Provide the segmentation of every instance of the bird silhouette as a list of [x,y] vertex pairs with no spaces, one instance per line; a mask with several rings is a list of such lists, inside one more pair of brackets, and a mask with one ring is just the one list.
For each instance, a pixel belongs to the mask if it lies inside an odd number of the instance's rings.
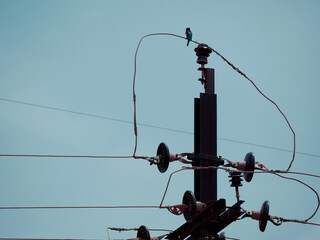
[[186,30],[185,34],[188,41],[187,40],[187,45],[188,47],[189,43],[192,39],[192,33],[190,29],[191,28],[186,28]]

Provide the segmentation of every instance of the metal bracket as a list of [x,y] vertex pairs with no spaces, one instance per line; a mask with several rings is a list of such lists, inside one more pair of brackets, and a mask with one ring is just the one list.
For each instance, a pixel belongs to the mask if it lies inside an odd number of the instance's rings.
[[187,222],[171,233],[166,237],[166,239],[175,240],[181,240],[186,238],[191,235],[195,234],[197,232],[204,226],[209,223],[212,219],[217,218],[220,214],[226,210],[226,203],[225,199],[219,199],[218,201],[210,203],[210,204],[197,215],[194,218],[191,222]]
[[213,162],[217,165],[216,166],[222,165],[224,164],[224,160],[219,156],[220,157],[216,156],[207,154],[203,154],[199,153],[194,156],[194,161],[200,161],[198,160],[207,161],[211,163]]
[[185,204],[179,204],[181,205],[176,205],[163,207],[163,208],[167,208],[168,211],[175,215],[180,215],[184,213],[188,206]]
[[222,214],[212,222],[211,230],[217,233],[219,232],[230,224],[234,221],[236,221],[240,216],[244,214],[243,209],[242,211],[241,204],[245,202],[241,200],[237,202],[232,206],[230,208]]

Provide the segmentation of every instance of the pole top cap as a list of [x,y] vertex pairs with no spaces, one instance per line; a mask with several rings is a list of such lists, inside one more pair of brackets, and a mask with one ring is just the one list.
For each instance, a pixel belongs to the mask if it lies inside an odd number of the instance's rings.
[[194,52],[195,50],[197,57],[198,55],[197,63],[203,65],[203,64],[207,64],[208,62],[207,57],[209,57],[209,56],[212,51],[208,46],[209,45],[207,45],[203,43],[202,43],[200,44],[199,44],[197,48],[194,49]]

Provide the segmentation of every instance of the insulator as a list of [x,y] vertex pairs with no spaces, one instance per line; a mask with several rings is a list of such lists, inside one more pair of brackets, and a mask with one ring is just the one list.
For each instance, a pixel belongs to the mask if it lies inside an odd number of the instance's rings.
[[242,173],[241,172],[233,171],[235,172],[230,172],[229,178],[232,178],[229,180],[231,183],[231,185],[229,186],[234,187],[238,187],[243,186],[241,182],[243,181],[242,177]]
[[157,152],[157,156],[159,156],[159,163],[157,164],[158,170],[162,173],[166,172],[167,168],[168,170],[170,159],[170,154],[168,146],[165,143],[161,142],[158,147]]
[[219,234],[218,239],[221,240],[226,240],[225,233],[226,232],[223,232]]
[[244,173],[244,177],[247,182],[249,182],[251,181],[254,174],[253,172],[255,168],[255,158],[252,152],[250,152],[246,154],[244,161],[246,164],[246,166],[244,170],[246,171],[250,171],[251,172],[246,172]]
[[261,214],[259,222],[259,228],[261,232],[264,232],[266,228],[267,222],[269,219],[269,209],[270,205],[269,201],[265,201],[262,205],[261,210],[260,209]]
[[259,228],[261,232],[264,232],[266,228],[267,223],[270,218],[269,211],[270,205],[269,201],[265,201],[262,205],[260,211],[254,210],[256,211],[248,211],[247,213],[250,218],[251,216],[251,218],[259,221]]
[[150,234],[148,228],[143,225],[139,227],[137,234],[137,238],[145,240],[150,240],[151,238],[150,239]]
[[183,197],[183,199],[182,203],[186,205],[187,205],[187,209],[184,212],[184,217],[187,222],[191,222],[192,220],[195,216],[197,212],[197,202],[194,193],[191,191],[186,191]]
[[209,56],[212,51],[208,46],[208,45],[201,43],[203,44],[199,44],[197,48],[194,49],[194,52],[195,50],[197,57],[198,55],[197,63],[203,65],[208,63],[207,57],[209,57]]

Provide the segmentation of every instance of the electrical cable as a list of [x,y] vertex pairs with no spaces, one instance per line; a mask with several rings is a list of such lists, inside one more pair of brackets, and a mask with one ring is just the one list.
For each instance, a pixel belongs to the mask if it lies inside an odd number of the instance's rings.
[[[286,116],[275,102],[265,95],[249,77],[247,77],[245,73],[244,73],[236,67],[223,56],[213,48],[208,46],[209,50],[210,49],[220,57],[230,66],[237,72],[248,80],[256,89],[259,93],[276,107],[280,113],[284,118],[291,131],[293,134],[293,152],[292,159],[288,167],[287,171],[289,171],[295,159],[296,143],[295,136],[295,132],[292,127]],[[183,39],[188,39],[185,37],[174,34],[168,33],[151,33],[153,34],[149,34],[142,36],[137,46],[134,58],[134,66],[133,87],[133,94],[134,116],[134,127],[135,141],[133,155],[134,157],[137,151],[138,139],[137,123],[136,118],[136,95],[135,91],[136,73],[136,61],[139,48],[141,43],[144,38],[152,36],[162,35],[171,36]],[[200,45],[200,43],[196,41],[190,40],[194,43]]]
[[286,116],[280,108],[277,103],[276,103],[271,99],[264,94],[250,78],[246,76],[247,75],[237,68],[223,56],[214,49],[210,47],[208,48],[210,49],[214,52],[220,57],[230,66],[237,72],[248,80],[262,96],[274,105],[278,110],[285,120],[293,135],[293,152],[292,159],[288,167],[287,171],[289,171],[295,159],[296,145],[296,136],[295,132],[292,127]]
[[[320,199],[319,195],[316,190],[309,185],[298,179],[283,176],[278,173],[268,170],[258,169],[262,171],[250,171],[236,170],[240,172],[253,173],[269,173],[285,179],[295,181],[305,186],[314,192],[316,196],[317,200],[317,205],[316,209],[310,217],[305,220],[296,220],[299,221],[308,222],[309,220],[313,218],[319,209],[320,205]],[[167,192],[171,179],[172,175],[183,170],[215,170],[220,169],[229,172],[236,171],[223,167],[210,166],[206,167],[184,167],[172,173],[171,174],[168,180],[164,194],[162,200],[160,204],[160,209],[161,207]],[[284,173],[288,173],[290,172],[286,172]]]
[[134,67],[133,86],[133,96],[134,114],[134,126],[135,142],[134,147],[133,156],[135,156],[137,150],[138,142],[138,134],[136,116],[136,96],[135,89],[136,75],[137,69],[136,71],[137,62],[138,61],[136,61],[139,48],[141,43],[144,38],[152,36],[161,35],[167,35],[176,37],[184,39],[186,39],[187,38],[178,35],[167,33],[152,33],[154,34],[149,34],[142,36],[138,44],[135,52],[134,61]]
[[183,170],[185,169],[180,169],[178,170],[177,170],[171,173],[168,180],[165,190],[164,194],[163,195],[162,199],[160,203],[159,208],[162,208],[162,205],[166,195],[171,179],[174,174]]
[[318,210],[319,210],[320,204],[320,200],[319,195],[316,190],[309,185],[298,179],[289,177],[286,177],[274,172],[269,171],[271,172],[270,173],[282,178],[289,180],[290,180],[294,181],[299,182],[299,183],[304,185],[310,189],[314,192],[317,198],[317,202],[318,201],[316,209],[310,217],[304,220],[306,222],[307,222],[314,217]]
[[[134,124],[132,123],[134,122],[130,121],[116,118],[94,114],[82,112],[66,109],[48,106],[33,103],[29,103],[22,101],[14,100],[0,97],[0,101],[4,101],[19,104],[35,107],[37,107],[51,110],[69,113],[89,117],[101,119],[118,122],[130,124]],[[140,126],[158,129],[163,130],[180,133],[184,134],[193,135],[193,133],[186,131],[168,128],[149,124],[141,123],[137,123],[138,126]]]
[[[0,97],[0,101],[5,101],[13,103],[25,105],[34,107],[38,107],[46,109],[64,112],[95,118],[107,120],[124,123],[130,124],[134,124],[134,122],[126,120],[114,118],[106,116],[97,115],[95,114],[87,113],[71,110],[60,108],[25,102],[23,101],[14,100]],[[237,140],[228,138],[220,137],[216,139],[223,141],[230,142],[247,145],[258,147],[262,148],[275,150],[285,152],[292,152],[292,150],[270,146],[242,141]],[[170,128],[154,125],[142,123],[137,122],[137,126],[147,127],[161,130],[173,132],[177,133],[191,135],[195,135],[191,132]],[[320,155],[305,152],[297,151],[296,150],[296,154],[314,157],[320,158]]]
[[85,158],[112,159],[129,159],[127,158],[141,159],[145,160],[152,164],[154,164],[157,160],[157,158],[156,157],[138,156],[117,156],[97,155],[51,155],[43,154],[45,155],[37,154],[29,154],[31,155],[23,154],[0,154],[0,157],[28,157],[47,158]]
[[316,226],[320,226],[320,224],[316,223],[309,222],[305,220],[292,219],[288,219],[281,217],[274,216],[270,216],[272,223],[275,219],[276,220],[275,224],[279,226],[280,225],[284,222],[291,222],[296,223],[307,224]]
[[[280,173],[291,173],[287,171],[283,171],[275,170],[277,171],[271,170],[270,170],[263,164],[259,162],[255,163],[260,167],[256,168],[258,169],[265,172],[273,174],[277,176],[285,179],[294,181],[299,182],[299,183],[304,185],[310,189],[316,194],[317,200],[318,201],[316,209],[312,215],[304,221],[306,222],[315,216],[315,215],[319,209],[320,205],[320,198],[318,192],[313,188],[311,186],[300,180],[295,178],[286,177],[279,174]],[[319,176],[311,174],[300,173],[298,172],[293,172],[293,174],[300,174],[315,177],[319,177]]]
[[159,208],[159,206],[17,206],[13,207],[9,206],[11,207],[0,207],[0,210],[12,210],[31,209],[146,209]]
[[[49,158],[93,158],[112,159],[118,159],[116,158],[123,159],[132,158],[132,156],[117,156],[93,155],[54,155],[42,154],[44,155],[38,154],[29,154],[31,155],[25,154],[0,154],[0,157],[30,157]],[[135,157],[138,159],[143,159],[145,158],[139,157]]]

